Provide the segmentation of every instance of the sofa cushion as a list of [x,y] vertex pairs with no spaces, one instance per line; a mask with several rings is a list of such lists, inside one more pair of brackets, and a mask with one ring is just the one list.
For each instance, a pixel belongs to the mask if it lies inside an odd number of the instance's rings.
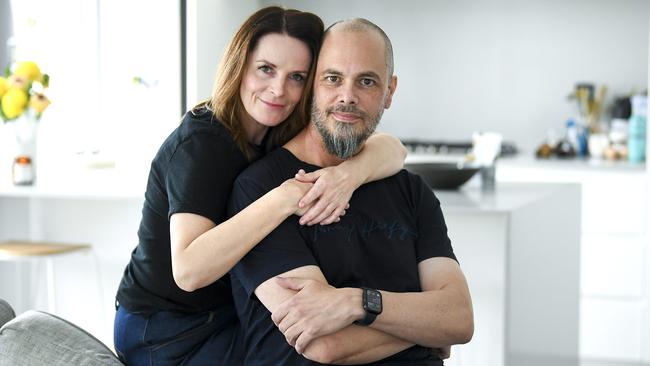
[[15,318],[15,313],[12,307],[5,300],[1,299],[0,300],[0,327],[1,327],[6,323],[14,318]]
[[36,311],[27,311],[10,321],[0,328],[0,366],[49,366],[70,365],[105,366],[109,365],[122,366],[122,364],[109,348],[84,330],[58,317],[47,313]]

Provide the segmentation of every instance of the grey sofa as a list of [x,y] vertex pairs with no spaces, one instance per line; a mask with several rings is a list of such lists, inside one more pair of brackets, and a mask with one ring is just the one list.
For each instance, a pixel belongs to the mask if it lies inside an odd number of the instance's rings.
[[82,329],[65,320],[46,312],[34,311],[28,311],[17,316],[11,306],[5,301],[0,298],[0,366],[61,366],[65,365],[102,366],[123,366],[113,352],[97,339]]

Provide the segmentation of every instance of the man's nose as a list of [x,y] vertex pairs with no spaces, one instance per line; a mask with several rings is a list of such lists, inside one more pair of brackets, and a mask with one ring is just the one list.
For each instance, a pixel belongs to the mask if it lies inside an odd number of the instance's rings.
[[358,104],[358,99],[353,83],[344,83],[339,89],[339,103],[346,105],[353,104]]

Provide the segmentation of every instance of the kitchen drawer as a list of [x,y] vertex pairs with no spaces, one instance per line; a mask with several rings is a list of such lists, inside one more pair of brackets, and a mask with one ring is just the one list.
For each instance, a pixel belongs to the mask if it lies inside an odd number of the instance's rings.
[[648,217],[648,202],[650,198],[648,192],[648,182],[645,171],[605,170],[592,170],[585,168],[572,170],[556,168],[539,168],[524,166],[498,165],[497,170],[497,180],[507,182],[521,182],[580,183],[582,187],[582,233],[622,234],[634,234],[641,235],[647,233]]
[[640,300],[644,295],[646,256],[647,249],[644,244],[649,238],[642,236],[627,236],[583,234],[581,250],[581,295],[621,297],[633,300]]
[[644,320],[642,330],[642,344],[646,346],[642,348],[642,361],[650,364],[650,345],[650,328],[650,299],[646,298],[644,310],[643,309]]
[[646,344],[642,342],[644,311],[643,302],[632,302],[605,300],[583,297],[581,301],[580,326],[580,356],[584,358],[639,362]]
[[582,183],[582,233],[631,234],[645,234],[648,220],[648,185],[647,180],[643,175],[621,173],[608,175],[603,173],[586,175]]

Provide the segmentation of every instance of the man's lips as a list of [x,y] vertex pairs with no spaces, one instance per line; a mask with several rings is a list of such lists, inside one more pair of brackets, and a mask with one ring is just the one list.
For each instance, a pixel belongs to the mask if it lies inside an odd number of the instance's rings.
[[283,104],[278,104],[265,101],[261,99],[259,99],[261,102],[270,107],[275,108],[283,108],[286,106]]
[[333,115],[336,120],[344,122],[352,122],[357,120],[361,118],[358,114],[341,112],[332,112]]

